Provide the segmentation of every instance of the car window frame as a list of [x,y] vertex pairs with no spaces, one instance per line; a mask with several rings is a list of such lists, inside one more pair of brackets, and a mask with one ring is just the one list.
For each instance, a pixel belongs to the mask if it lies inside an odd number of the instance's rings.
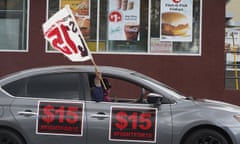
[[[47,99],[60,99],[58,98],[40,97],[34,97],[27,94],[28,86],[29,82],[31,79],[32,78],[42,76],[52,75],[61,74],[59,75],[63,74],[65,75],[70,73],[75,74],[78,78],[79,82],[78,83],[78,94],[77,99],[73,99],[76,100],[84,100],[88,99],[85,97],[89,96],[88,92],[87,92],[89,89],[90,88],[85,85],[89,85],[85,83],[88,82],[88,79],[86,79],[86,73],[76,72],[53,72],[49,73],[44,73],[36,74],[28,76],[21,77],[20,79],[15,79],[15,80],[5,84],[2,86],[4,91],[11,95],[9,96],[18,97],[28,98]],[[17,92],[14,94],[11,92],[10,92],[5,88],[4,87],[10,84],[11,85],[17,82],[18,82],[18,80],[21,85],[21,88],[18,88]],[[61,98],[61,99],[68,100],[74,100],[72,99],[68,99],[66,96],[65,98]]]
[[[131,79],[127,79],[129,78],[121,75],[117,75],[117,73],[111,73],[103,71],[102,73],[102,77],[105,78],[117,79],[123,81],[127,83],[130,83],[131,85],[135,85],[135,86],[140,88],[143,89],[144,87],[145,91],[150,91],[154,93],[161,94],[159,95],[163,96],[162,100],[162,104],[170,104],[175,103],[175,101],[170,99],[166,96],[163,94],[156,91],[152,88],[148,86],[143,84],[143,83],[138,82],[138,80]],[[88,72],[88,78],[93,75],[95,75],[95,73],[93,72]],[[132,75],[135,77],[139,79],[139,78],[141,79],[144,77],[140,77],[137,75]],[[124,103],[122,102],[114,102],[113,100],[113,103]],[[131,103],[134,104],[140,104],[138,103]],[[88,82],[90,82],[90,79],[88,79]],[[90,88],[90,83],[88,84],[89,86]],[[139,94],[139,99],[141,98]],[[94,100],[89,100],[92,101]],[[137,98],[136,100],[138,100]],[[147,102],[146,104],[148,104]]]

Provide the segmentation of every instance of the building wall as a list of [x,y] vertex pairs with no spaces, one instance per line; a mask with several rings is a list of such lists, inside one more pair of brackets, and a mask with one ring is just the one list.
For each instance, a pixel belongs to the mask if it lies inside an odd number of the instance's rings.
[[[213,0],[204,0],[203,3],[202,26],[202,56],[175,56],[153,55],[129,55],[107,54],[93,54],[97,65],[107,65],[116,66],[133,69],[157,79],[163,82],[187,95],[199,98],[208,98],[227,101],[236,104],[240,104],[239,91],[224,90],[224,43],[225,1]],[[1,67],[0,76],[10,73],[28,68],[47,66],[54,65],[72,64],[76,65],[91,64],[91,62],[75,63],[71,62],[60,54],[52,53],[45,53],[45,41],[43,37],[41,26],[45,21],[46,7],[46,1],[30,2],[30,4],[29,51],[24,53],[20,52],[0,52],[0,57],[1,61],[0,66]]]

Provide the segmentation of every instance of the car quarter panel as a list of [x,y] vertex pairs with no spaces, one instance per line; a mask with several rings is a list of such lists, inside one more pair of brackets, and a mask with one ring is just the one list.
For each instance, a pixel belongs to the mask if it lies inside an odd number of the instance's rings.
[[226,106],[224,110],[224,108],[216,107],[217,108],[216,110],[213,106],[205,105],[199,105],[198,102],[190,100],[185,100],[181,101],[178,101],[178,103],[174,105],[170,106],[172,107],[173,129],[173,144],[179,144],[183,138],[189,131],[193,129],[197,130],[201,128],[208,128],[216,130],[223,132],[226,137],[231,139],[231,141],[235,144],[239,144],[239,137],[237,137],[240,133],[240,124],[237,120],[233,118],[234,113],[227,111],[227,110]]

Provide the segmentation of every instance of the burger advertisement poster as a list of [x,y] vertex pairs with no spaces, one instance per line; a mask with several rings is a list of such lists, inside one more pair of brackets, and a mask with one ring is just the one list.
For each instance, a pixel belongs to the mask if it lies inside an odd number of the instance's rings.
[[160,41],[179,41],[188,42],[192,41],[192,30],[193,4],[193,0],[162,0],[161,3],[160,25]]
[[70,7],[77,22],[82,33],[84,38],[87,39],[91,38],[90,37],[90,0],[60,0],[60,9],[64,8],[66,4],[67,5],[70,5]]
[[109,4],[108,23],[108,39],[111,40],[115,40],[134,41],[139,41],[140,25],[140,0],[108,0]]

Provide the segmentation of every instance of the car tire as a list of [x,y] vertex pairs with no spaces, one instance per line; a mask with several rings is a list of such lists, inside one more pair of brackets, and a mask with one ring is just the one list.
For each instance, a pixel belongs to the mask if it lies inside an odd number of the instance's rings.
[[25,143],[21,137],[16,133],[10,130],[6,129],[0,129],[0,144],[25,144]]
[[230,144],[224,136],[220,133],[214,130],[208,129],[200,129],[202,130],[198,130],[193,132],[187,136],[187,137],[182,144]]

